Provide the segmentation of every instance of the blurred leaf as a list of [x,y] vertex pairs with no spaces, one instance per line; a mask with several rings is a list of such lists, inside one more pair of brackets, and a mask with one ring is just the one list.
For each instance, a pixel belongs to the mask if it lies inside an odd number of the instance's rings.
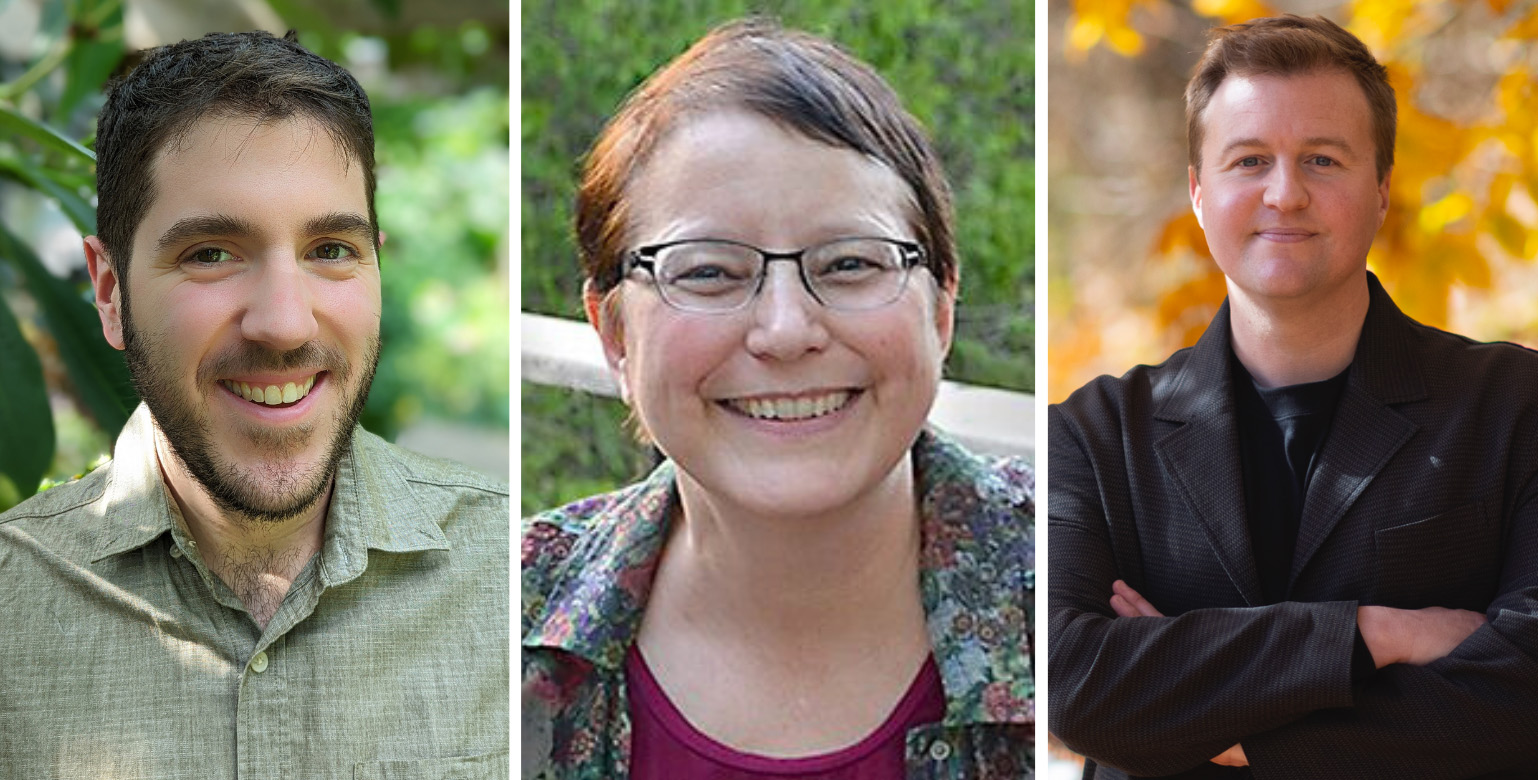
[[32,346],[24,339],[19,324],[4,298],[0,295],[0,365],[5,367],[5,377],[0,383],[0,429],[3,433],[3,444],[0,448],[0,473],[9,478],[17,492],[29,495],[36,490],[52,461],[55,447],[54,428],[40,361]]
[[1515,256],[1522,257],[1528,238],[1528,231],[1522,224],[1505,212],[1496,212],[1489,215],[1490,231],[1505,250]]
[[377,9],[388,19],[393,20],[399,20],[401,13],[401,0],[371,0],[371,4]]
[[78,13],[93,22],[100,20],[96,25],[79,24],[74,28],[75,41],[65,60],[66,84],[51,115],[56,123],[64,124],[75,107],[88,96],[98,93],[123,56],[124,50],[122,25],[123,13],[121,2],[116,0],[98,3],[83,3]]
[[95,163],[94,153],[50,127],[24,116],[7,105],[0,104],[0,130],[12,132],[31,139],[48,148],[81,158],[90,165]]
[[92,307],[73,292],[66,283],[50,274],[30,248],[5,226],[0,224],[0,260],[9,261],[21,271],[36,302],[43,313],[80,399],[103,430],[114,432],[122,428],[137,403],[123,357],[102,338],[99,319]]
[[19,180],[35,189],[40,190],[57,201],[63,211],[82,235],[94,235],[96,231],[96,211],[87,200],[51,177],[50,173],[32,164],[24,158],[14,158],[0,157],[0,169],[11,174]]
[[[312,4],[303,0],[267,0],[272,9],[291,28],[303,34],[331,34],[336,32],[324,15],[317,10]],[[280,33],[284,31],[274,31]]]

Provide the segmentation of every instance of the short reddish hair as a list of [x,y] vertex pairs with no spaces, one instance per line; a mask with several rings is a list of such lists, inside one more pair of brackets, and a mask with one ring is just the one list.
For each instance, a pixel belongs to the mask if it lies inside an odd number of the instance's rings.
[[917,120],[904,110],[895,92],[873,69],[824,39],[757,17],[720,25],[651,77],[629,96],[598,137],[586,159],[577,197],[575,227],[580,259],[590,288],[604,294],[619,285],[629,226],[629,186],[649,156],[683,117],[725,107],[748,110],[815,140],[863,154],[882,162],[909,185],[915,208],[908,221],[924,251],[926,265],[945,290],[955,288],[957,263],[951,195],[939,158]]

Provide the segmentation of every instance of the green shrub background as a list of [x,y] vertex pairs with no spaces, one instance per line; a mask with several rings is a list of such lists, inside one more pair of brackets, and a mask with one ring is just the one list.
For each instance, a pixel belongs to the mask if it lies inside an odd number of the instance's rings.
[[[954,191],[962,274],[955,343],[947,364],[948,379],[1034,393],[1034,66],[1032,2],[964,0],[942,4],[904,0],[874,3],[857,0],[804,3],[704,0],[636,3],[623,0],[526,1],[522,3],[522,102],[521,289],[523,310],[580,320],[580,276],[571,231],[571,214],[580,157],[627,93],[716,24],[755,12],[830,38],[877,69],[897,90],[909,110],[927,127],[942,157]],[[650,455],[635,445],[624,424],[626,410],[616,401],[524,382],[521,391],[522,451],[522,510],[527,513],[619,486],[640,476],[651,465]]]

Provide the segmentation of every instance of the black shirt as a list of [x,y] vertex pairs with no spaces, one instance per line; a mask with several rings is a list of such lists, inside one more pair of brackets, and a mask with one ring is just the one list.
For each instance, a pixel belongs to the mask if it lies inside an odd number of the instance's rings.
[[[1349,367],[1330,380],[1274,388],[1260,388],[1234,354],[1230,353],[1238,422],[1246,511],[1253,552],[1266,603],[1273,604],[1287,600],[1288,581],[1309,481],[1349,375]],[[1352,679],[1361,684],[1376,668],[1370,652],[1358,629],[1353,644]]]
[[1240,444],[1246,512],[1255,560],[1267,604],[1286,601],[1289,576],[1307,487],[1314,463],[1326,437],[1350,367],[1334,377],[1318,382],[1271,388],[1260,388],[1237,358],[1231,356]]

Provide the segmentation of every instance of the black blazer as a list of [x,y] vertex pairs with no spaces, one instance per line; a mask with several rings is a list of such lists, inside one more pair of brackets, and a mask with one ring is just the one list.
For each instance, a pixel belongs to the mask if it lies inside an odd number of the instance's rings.
[[[1049,726],[1065,743],[1101,764],[1095,777],[1423,778],[1538,777],[1538,354],[1508,343],[1484,344],[1418,324],[1402,314],[1370,273],[1371,303],[1343,394],[1307,491],[1286,602],[1265,605],[1248,535],[1229,361],[1229,316],[1226,302],[1198,343],[1157,366],[1138,366],[1119,379],[1102,376],[1049,410]],[[1490,621],[1444,659],[1426,666],[1392,665],[1354,689],[1349,674],[1357,604],[1414,608],[1440,606],[1484,611]],[[1116,619],[1107,601],[1116,578],[1123,578],[1168,617]],[[1243,743],[1251,770],[1229,770],[1207,761],[1235,743]]]

